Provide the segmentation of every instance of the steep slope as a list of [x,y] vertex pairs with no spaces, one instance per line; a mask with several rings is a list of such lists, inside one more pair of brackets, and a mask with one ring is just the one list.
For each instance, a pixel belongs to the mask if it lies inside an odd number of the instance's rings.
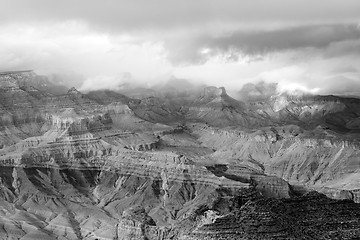
[[122,103],[124,104],[128,104],[132,99],[124,95],[113,91],[107,90],[100,90],[96,91],[92,91],[87,93],[86,96],[91,99],[99,103],[99,104],[106,105],[116,102]]
[[278,93],[276,84],[260,82],[256,84],[246,84],[240,92],[239,98],[243,100],[247,108],[256,112],[265,118],[270,119],[278,125],[283,125],[294,124],[306,129],[313,129],[319,126],[323,128],[332,130],[342,134],[359,132],[359,111],[360,99],[335,96],[325,96],[311,95],[303,92],[287,93]]
[[[221,214],[219,210],[207,210],[197,222],[195,229],[190,233],[182,236],[182,239],[355,239],[360,237],[360,233],[359,224],[357,219],[360,213],[359,205],[349,201],[341,201],[331,200],[322,195],[313,192],[304,196],[292,199],[280,200],[257,198],[253,196],[249,200],[242,198],[238,198],[234,210],[227,214]],[[239,202],[243,202],[242,206]]]
[[[256,189],[267,197],[288,197],[291,192],[288,184],[280,179],[267,176],[252,169],[244,168],[229,172],[216,165],[204,167],[189,156],[180,155],[168,150],[148,151],[152,148],[143,148],[144,152],[128,150],[120,145],[113,145],[106,141],[108,137],[99,138],[87,131],[85,122],[79,119],[78,115],[72,111],[58,116],[65,118],[65,131],[57,119],[54,123],[58,134],[54,136],[55,130],[51,133],[52,137],[34,139],[29,146],[30,139],[10,149],[4,149],[1,155],[2,172],[0,174],[2,180],[1,195],[8,208],[18,211],[20,215],[7,214],[2,218],[10,221],[1,233],[13,236],[35,238],[40,236],[50,239],[56,235],[65,239],[84,238],[89,236],[108,239],[114,238],[117,228],[120,234],[124,234],[134,221],[138,221],[136,217],[130,218],[125,210],[135,206],[142,208],[154,226],[173,227],[191,211],[195,211],[198,207],[225,196],[231,196],[237,191],[243,189]],[[116,135],[118,139],[127,140],[121,135]],[[28,228],[18,227],[27,224]],[[70,116],[73,121],[69,121]]]
[[[352,201],[360,202],[359,165],[358,118],[360,102],[356,99],[322,96],[271,95],[266,89],[249,87],[256,99],[249,97],[243,103],[231,98],[223,88],[208,87],[199,95],[195,92],[182,92],[165,85],[163,90],[175,96],[162,95],[132,99],[116,92],[104,90],[84,94],[73,88],[62,94],[53,94],[34,85],[32,72],[11,72],[0,75],[0,227],[0,238],[9,239],[244,239],[294,239],[315,237],[319,239],[354,239],[359,237],[359,206]],[[328,197],[348,200],[332,200],[311,190],[324,192]]]
[[34,76],[32,72],[25,71],[27,72],[20,72],[0,73],[0,136],[1,146],[7,146],[17,142],[20,140],[31,136],[40,135],[47,129],[44,117],[40,110],[43,101],[41,100],[51,96],[51,94],[38,90],[33,87],[21,87],[20,84],[26,80],[24,79],[32,79]]
[[234,129],[214,129],[201,125],[188,125],[196,135],[201,136],[200,140],[204,146],[217,150],[209,157],[213,159],[222,159],[218,162],[225,164],[231,164],[241,166],[245,164],[254,168],[263,169],[266,174],[277,176],[287,181],[291,184],[303,186],[309,189],[315,189],[325,193],[330,197],[351,199],[359,203],[359,191],[360,185],[358,181],[359,177],[358,173],[359,167],[356,159],[358,159],[360,146],[358,141],[354,142],[352,138],[348,139],[344,138],[337,134],[324,133],[321,128],[317,134],[312,131],[307,131],[296,126],[287,126],[272,128],[264,128],[258,131],[246,132]]
[[8,78],[15,82],[21,88],[34,88],[42,92],[50,93],[52,95],[59,95],[64,94],[67,92],[67,88],[62,85],[57,84],[57,83],[50,80],[45,76],[41,76],[36,74],[34,71],[30,70],[27,70],[23,71],[16,71],[0,72],[0,78],[2,79],[0,82],[4,82],[4,78]]
[[198,121],[205,122],[213,126],[234,126],[253,127],[262,124],[263,120],[259,115],[254,112],[248,110],[243,103],[236,100],[228,96],[224,88],[207,87],[199,97],[190,106],[186,114],[186,119],[191,122],[192,121]]
[[174,124],[179,124],[183,122],[182,106],[178,104],[168,101],[168,100],[155,97],[150,97],[148,98],[144,98],[139,101],[132,102],[128,105],[134,112],[137,116],[147,121],[155,123]]
[[360,100],[331,96],[313,96],[309,95],[299,96],[279,95],[281,96],[274,97],[272,102],[274,113],[275,111],[275,116],[279,121],[296,124],[309,129],[314,128],[320,125],[324,127],[342,133],[351,132],[356,132],[357,123],[356,122],[359,115],[359,110],[355,107],[360,104]]
[[[47,95],[41,96],[38,100],[25,90],[18,89],[16,84],[8,88],[14,89],[24,96],[22,102],[30,101],[31,105],[26,106],[32,110],[36,109],[43,118],[43,129],[41,134],[20,138],[12,144],[4,145],[0,151],[1,177],[0,195],[3,206],[10,210],[3,211],[1,223],[3,227],[1,233],[5,238],[52,239],[98,238],[109,239],[134,234],[138,231],[143,234],[145,226],[156,237],[164,233],[163,228],[173,229],[176,224],[200,206],[225,196],[231,197],[237,190],[254,189],[269,197],[289,197],[292,193],[289,185],[281,179],[267,176],[260,170],[245,167],[228,170],[221,165],[200,159],[212,151],[199,145],[197,138],[180,128],[157,123],[162,119],[149,122],[137,116],[136,111],[140,111],[143,106],[139,105],[134,111],[117,99],[118,95],[109,97],[107,93],[89,97],[74,89],[70,89],[67,94],[57,96]],[[155,116],[160,115],[167,119],[175,118],[170,111],[158,112],[159,102],[154,102],[151,108],[145,110]],[[17,104],[8,105],[16,109]],[[6,95],[6,101],[12,98]]]

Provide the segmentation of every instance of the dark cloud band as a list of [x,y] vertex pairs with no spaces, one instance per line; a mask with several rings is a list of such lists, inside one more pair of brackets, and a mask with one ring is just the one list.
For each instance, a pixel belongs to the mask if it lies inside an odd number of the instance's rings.
[[[266,30],[262,31],[246,31],[240,30],[233,33],[215,37],[207,35],[198,36],[185,42],[182,46],[175,48],[174,46],[175,51],[172,56],[175,62],[189,61],[194,62],[202,62],[209,56],[202,54],[202,49],[209,49],[209,52],[213,55],[224,53],[228,53],[230,57],[232,53],[234,60],[237,53],[248,55],[263,55],[272,52],[276,52],[286,50],[295,50],[303,48],[325,48],[332,44],[347,41],[360,40],[360,29],[357,24],[334,24],[332,25],[311,25],[296,27],[280,29],[270,31]],[[342,51],[348,51],[349,44],[344,44],[346,45],[328,53],[329,54],[342,54]]]

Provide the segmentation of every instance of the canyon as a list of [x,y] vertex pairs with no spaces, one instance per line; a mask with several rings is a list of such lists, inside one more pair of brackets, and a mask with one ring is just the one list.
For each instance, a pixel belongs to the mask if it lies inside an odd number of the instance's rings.
[[277,94],[271,85],[264,93],[264,85],[247,85],[240,101],[229,96],[224,88],[207,87],[175,89],[168,86],[158,90],[147,91],[147,95],[142,97],[133,90],[131,95],[126,96],[126,91],[119,92],[104,90],[83,93],[74,88],[68,89],[30,71],[0,72],[0,239],[7,239],[353,239],[360,238],[360,161],[360,99],[335,96]]

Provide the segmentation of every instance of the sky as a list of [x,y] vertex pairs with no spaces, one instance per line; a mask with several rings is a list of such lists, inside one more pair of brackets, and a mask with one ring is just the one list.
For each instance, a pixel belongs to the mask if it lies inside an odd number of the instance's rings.
[[125,81],[131,80],[145,87],[153,86],[172,78],[187,79],[192,82],[217,86],[223,86],[235,93],[246,83],[269,82],[277,82],[279,91],[302,91],[317,94],[333,94],[360,95],[360,0],[354,0],[250,0],[101,0],[63,0],[59,1],[39,0],[0,0],[0,71],[32,69],[40,74],[61,76],[68,85],[75,85],[82,91],[101,89],[116,89]]

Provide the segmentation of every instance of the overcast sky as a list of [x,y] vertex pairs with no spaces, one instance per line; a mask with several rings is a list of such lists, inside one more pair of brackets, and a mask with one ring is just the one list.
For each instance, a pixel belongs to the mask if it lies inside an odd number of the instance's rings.
[[0,0],[0,71],[11,70],[32,69],[41,74],[61,74],[71,80],[84,80],[80,89],[116,88],[123,80],[124,73],[130,73],[134,79],[145,85],[152,85],[173,76],[211,85],[224,86],[232,90],[240,89],[244,83],[261,81],[270,82],[279,82],[279,90],[300,90],[323,94],[360,94],[360,0],[248,0],[101,0],[63,0],[59,1],[41,0]]

